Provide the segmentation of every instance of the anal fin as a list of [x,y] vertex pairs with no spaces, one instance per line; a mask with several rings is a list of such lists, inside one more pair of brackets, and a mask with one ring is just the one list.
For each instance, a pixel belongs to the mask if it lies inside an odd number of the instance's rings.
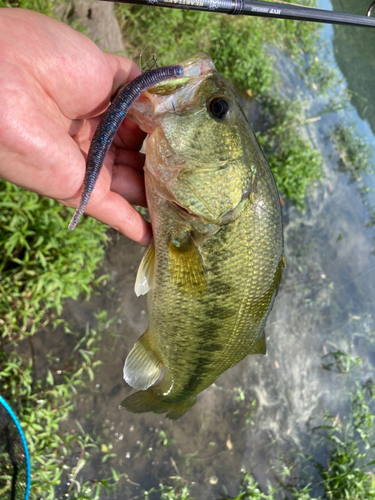
[[249,354],[266,354],[266,342],[265,333],[264,330],[261,336],[253,346],[250,351]]
[[152,348],[150,344],[150,334],[148,329],[136,343],[126,359],[124,367],[124,380],[131,386],[140,390],[145,390],[156,382],[160,376],[163,365],[156,352]]

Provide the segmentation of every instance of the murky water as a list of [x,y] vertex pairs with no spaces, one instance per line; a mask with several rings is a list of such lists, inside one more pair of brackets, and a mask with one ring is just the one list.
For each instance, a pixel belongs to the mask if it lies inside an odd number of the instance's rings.
[[[289,205],[284,208],[285,253],[288,266],[266,330],[268,353],[249,357],[220,377],[216,383],[198,396],[198,402],[182,419],[172,423],[160,415],[148,414],[136,415],[119,410],[119,403],[132,392],[122,379],[123,363],[132,346],[146,328],[145,298],[136,298],[133,289],[136,271],[143,252],[137,245],[114,233],[102,268],[110,277],[107,285],[88,302],[68,302],[63,315],[82,332],[88,324],[95,326],[94,312],[105,309],[116,320],[102,341],[100,357],[103,363],[93,385],[77,402],[77,418],[86,431],[102,433],[106,446],[113,443],[116,471],[127,474],[115,499],[143,498],[142,492],[161,483],[174,485],[175,477],[180,477],[179,485],[195,483],[192,492],[194,499],[218,499],[224,487],[233,495],[239,482],[238,474],[243,465],[264,486],[275,477],[270,465],[279,455],[309,446],[308,422],[321,423],[325,407],[344,416],[347,406],[347,395],[357,379],[363,382],[375,373],[375,346],[368,340],[375,335],[375,280],[374,229],[366,228],[373,198],[367,206],[358,194],[356,183],[338,169],[339,159],[328,136],[333,125],[354,120],[361,135],[374,146],[371,119],[375,110],[365,86],[361,86],[362,78],[373,79],[375,59],[372,51],[366,51],[363,72],[353,78],[351,66],[340,60],[340,67],[344,75],[351,75],[347,83],[353,94],[368,99],[366,112],[351,105],[340,113],[323,115],[321,119],[306,126],[306,134],[325,157],[325,178],[318,187],[309,192],[306,212],[302,214]],[[372,30],[357,28],[345,48],[344,28],[327,26],[322,31],[330,46],[330,56],[334,65],[334,52],[356,50],[355,36],[371,45]],[[361,367],[346,375],[322,369],[322,356],[338,349],[363,359]],[[296,77],[289,62],[283,60],[285,94],[309,99],[312,116],[324,104],[323,99],[313,98]],[[48,335],[48,345],[63,356],[73,345],[58,331]],[[87,477],[105,475],[109,468],[98,459],[82,472]],[[335,8],[350,11],[353,1],[334,2]],[[375,187],[375,177],[373,173],[364,179],[369,186]],[[320,8],[332,9],[330,2],[320,1]],[[75,418],[66,425],[76,429]],[[324,456],[324,450],[317,450],[317,457]]]

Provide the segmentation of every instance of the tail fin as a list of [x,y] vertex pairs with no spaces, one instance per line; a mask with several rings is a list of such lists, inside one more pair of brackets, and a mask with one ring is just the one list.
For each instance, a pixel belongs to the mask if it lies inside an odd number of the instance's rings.
[[161,394],[153,388],[151,388],[145,391],[139,391],[128,397],[121,403],[120,407],[134,413],[141,413],[151,411],[158,414],[167,413],[166,418],[173,420],[177,420],[196,403],[196,397],[194,396],[188,398],[185,403],[179,403],[171,401],[163,400]]

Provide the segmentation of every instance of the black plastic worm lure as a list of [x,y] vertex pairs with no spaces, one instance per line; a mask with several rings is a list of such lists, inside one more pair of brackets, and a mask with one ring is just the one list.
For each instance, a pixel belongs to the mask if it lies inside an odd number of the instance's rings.
[[163,81],[183,76],[183,67],[179,65],[174,65],[154,69],[140,75],[130,82],[120,90],[105,112],[94,134],[89,151],[86,164],[86,171],[79,205],[68,227],[72,230],[75,228],[85,209],[97,181],[107,153],[112,143],[113,139],[126,115],[133,104],[140,96],[143,92],[155,85]]

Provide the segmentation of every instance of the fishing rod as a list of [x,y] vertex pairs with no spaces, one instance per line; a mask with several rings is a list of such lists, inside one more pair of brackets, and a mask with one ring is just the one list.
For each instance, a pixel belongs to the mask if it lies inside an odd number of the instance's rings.
[[[243,15],[272,18],[279,18],[293,20],[345,25],[371,27],[375,27],[375,18],[370,17],[372,9],[375,4],[375,0],[370,3],[365,16],[324,10],[307,7],[286,3],[280,3],[251,0],[115,0],[121,3],[171,8],[222,13],[233,15]],[[114,1],[112,0],[100,0],[103,1]]]

